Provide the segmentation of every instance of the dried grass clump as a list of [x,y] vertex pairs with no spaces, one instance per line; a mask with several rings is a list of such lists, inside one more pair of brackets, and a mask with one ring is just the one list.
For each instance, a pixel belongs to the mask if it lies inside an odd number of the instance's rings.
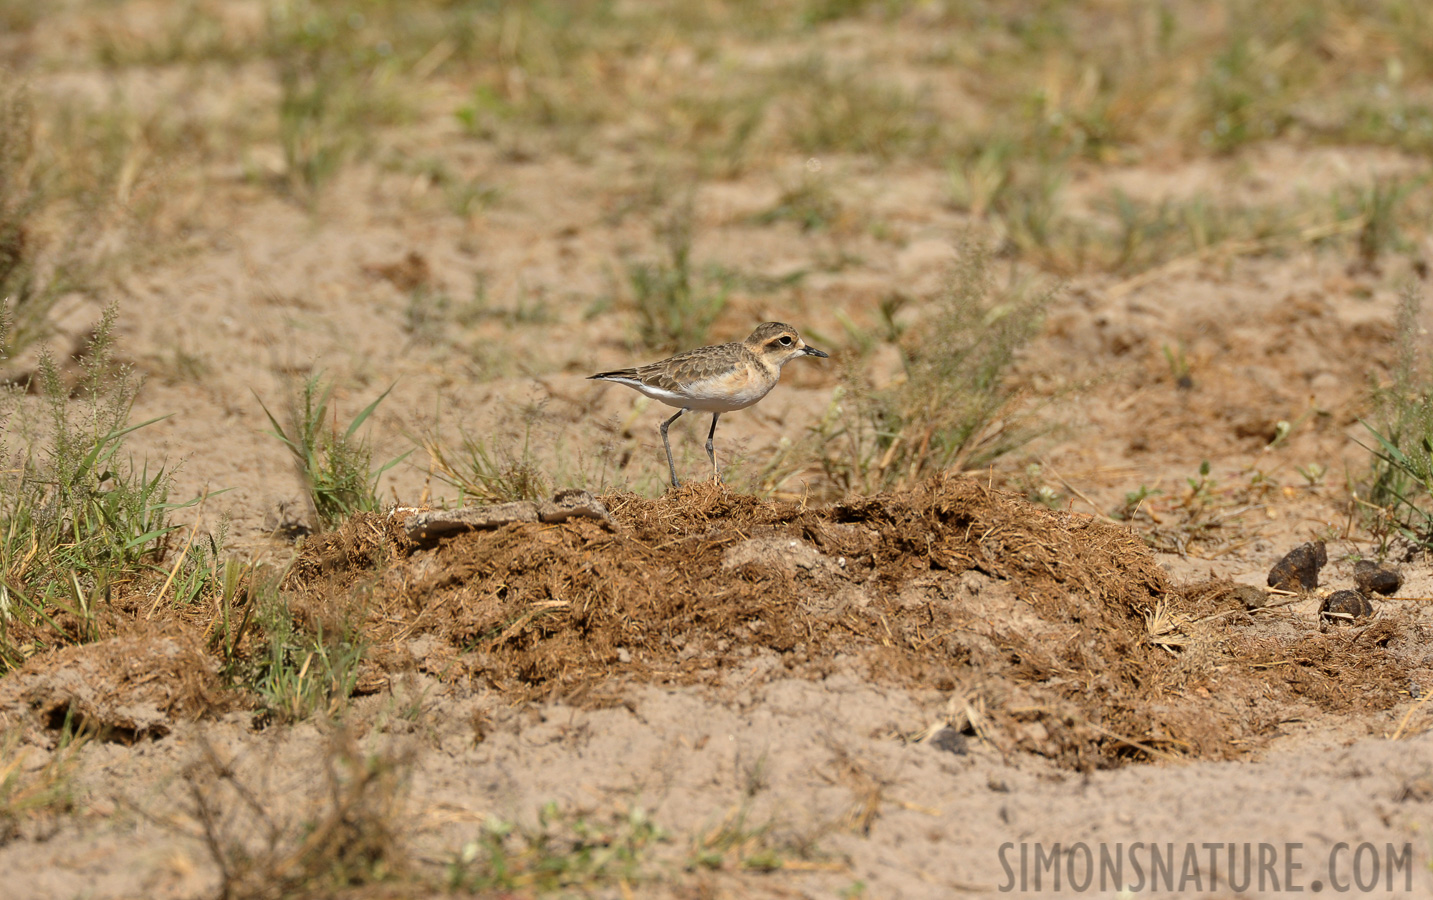
[[329,896],[401,880],[409,865],[401,831],[411,759],[401,752],[364,753],[348,730],[334,732],[323,761],[323,782],[310,804],[303,805],[302,820],[276,815],[270,786],[241,778],[239,760],[223,760],[214,748],[206,745],[203,756],[185,772],[189,809],[208,852],[220,872],[220,896],[229,900],[264,900],[298,896]]

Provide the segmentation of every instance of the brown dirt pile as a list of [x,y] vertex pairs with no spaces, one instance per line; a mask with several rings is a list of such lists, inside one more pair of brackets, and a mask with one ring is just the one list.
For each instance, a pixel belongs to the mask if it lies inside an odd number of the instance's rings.
[[613,703],[630,680],[723,684],[724,675],[757,657],[814,678],[856,659],[877,678],[953,694],[948,718],[1008,749],[1028,749],[1080,768],[1166,753],[1231,757],[1309,710],[1390,707],[1423,662],[1410,627],[1386,618],[1364,629],[1322,633],[1317,623],[1246,613],[1225,584],[1174,588],[1134,532],[1093,518],[1039,507],[970,478],[945,476],[912,489],[817,509],[732,494],[720,486],[696,485],[654,501],[627,494],[604,497],[616,523],[515,524],[419,547],[383,516],[363,517],[308,544],[285,583],[298,616],[326,631],[355,626],[374,647],[370,657],[387,674],[414,667],[447,677],[473,677],[516,699],[562,695],[570,702]]
[[167,736],[175,722],[221,712],[242,704],[242,699],[223,685],[218,663],[194,636],[171,626],[168,633],[124,636],[40,654],[0,681],[0,732],[18,726],[26,738],[49,745],[65,727],[97,738],[127,744]]

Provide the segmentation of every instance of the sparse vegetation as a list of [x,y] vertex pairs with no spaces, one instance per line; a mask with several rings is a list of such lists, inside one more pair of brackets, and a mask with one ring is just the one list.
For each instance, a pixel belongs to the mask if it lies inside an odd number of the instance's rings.
[[326,4],[304,1],[269,5],[266,54],[276,67],[279,85],[278,132],[289,187],[302,197],[311,198],[351,154],[363,154],[372,140],[374,126],[402,123],[404,108],[393,95],[391,82],[397,77],[398,64],[393,55],[391,40],[372,43],[364,37],[366,16]]
[[529,828],[496,818],[489,818],[476,838],[464,844],[448,867],[447,888],[471,892],[498,891],[534,891],[542,893],[571,890],[588,890],[617,883],[631,885],[643,879],[646,850],[667,837],[641,808],[635,808],[605,824],[565,810],[555,803],[546,803],[539,811],[535,827]]
[[317,714],[332,718],[338,715],[354,689],[358,674],[358,664],[364,653],[363,639],[355,627],[341,625],[338,633],[325,634],[322,622],[305,628],[296,620],[287,596],[272,584],[260,584],[252,604],[256,611],[256,629],[265,644],[249,663],[249,670],[242,679],[254,689],[271,718],[283,723],[300,721]]
[[901,346],[903,379],[881,390],[853,376],[811,434],[827,478],[842,491],[863,493],[912,483],[938,470],[980,467],[1030,440],[1040,429],[1021,417],[1018,392],[1008,382],[1009,371],[1023,345],[1037,333],[1052,292],[1015,281],[997,285],[990,252],[979,244],[965,245],[947,288],[932,306],[917,336],[895,318],[903,302],[894,298],[882,307],[884,329]]
[[1372,269],[1385,253],[1398,249],[1402,242],[1400,214],[1409,194],[1427,183],[1426,177],[1406,183],[1398,179],[1375,179],[1370,185],[1352,189],[1356,214],[1355,221],[1359,222],[1356,240],[1358,262],[1367,269]]
[[403,460],[406,453],[372,470],[372,447],[359,430],[392,389],[388,388],[354,417],[343,431],[339,431],[336,408],[330,421],[333,385],[325,383],[317,373],[305,380],[288,407],[288,427],[282,426],[260,399],[261,405],[272,427],[271,434],[282,442],[292,456],[296,470],[304,485],[317,528],[330,528],[357,512],[378,510],[377,484],[382,474]]
[[331,735],[323,764],[323,781],[299,819],[274,812],[274,790],[281,790],[269,782],[276,772],[241,778],[237,759],[221,758],[219,748],[204,746],[205,756],[185,773],[190,815],[219,874],[221,896],[242,900],[301,894],[322,894],[398,880],[409,867],[401,824],[406,798],[406,779],[412,760],[400,751],[366,752],[349,730],[339,727]]
[[123,454],[126,436],[156,420],[133,424],[128,420],[137,388],[127,367],[116,361],[114,350],[115,307],[108,308],[81,357],[79,379],[72,387],[48,350],[41,352],[36,379],[45,419],[36,423],[14,407],[19,398],[7,394],[9,427],[22,438],[11,469],[0,477],[0,589],[5,595],[4,615],[0,617],[0,662],[9,669],[38,649],[60,643],[92,641],[99,635],[100,601],[108,596],[112,584],[155,569],[174,529],[168,518],[177,507],[169,501],[170,476],[163,467],[138,466]]
[[50,309],[61,295],[78,287],[82,278],[79,263],[69,244],[52,240],[40,219],[54,198],[48,195],[45,164],[37,147],[35,103],[23,82],[8,72],[0,59],[0,314],[7,324],[0,338],[0,360],[11,359],[21,350],[47,334]]
[[832,194],[828,183],[820,177],[822,166],[819,161],[814,159],[807,162],[805,176],[796,183],[783,189],[776,205],[755,217],[755,223],[766,224],[782,221],[794,222],[803,232],[819,231],[831,227],[842,215],[842,206]]
[[899,87],[883,83],[869,71],[858,72],[832,66],[819,55],[812,55],[789,67],[779,75],[790,94],[790,108],[782,118],[793,147],[803,154],[846,153],[873,156],[880,159],[923,154],[938,143],[938,119],[933,110],[919,97]]
[[749,799],[729,811],[719,823],[701,833],[692,847],[690,866],[708,869],[721,869],[729,866],[742,870],[766,872],[781,869],[784,854],[773,834],[775,823],[771,821],[752,823]]
[[684,350],[699,346],[705,341],[709,327],[727,304],[726,288],[720,284],[708,284],[698,273],[692,259],[694,216],[691,198],[677,205],[658,229],[658,235],[667,257],[655,263],[635,262],[627,264],[627,272],[638,321],[639,336],[645,346],[671,351]]
[[51,819],[71,809],[74,803],[75,788],[72,777],[78,761],[78,754],[88,738],[67,726],[62,729],[59,744],[43,765],[36,768],[29,765],[30,756],[40,751],[23,745],[19,731],[11,731],[0,739],[0,846],[4,846],[27,826],[40,820]]
[[461,432],[459,446],[454,454],[445,448],[440,437],[435,434],[425,438],[424,445],[430,456],[436,476],[460,491],[460,500],[471,498],[482,501],[501,502],[516,500],[540,500],[549,496],[553,485],[534,456],[531,445],[533,417],[527,416],[520,447],[497,440],[486,440],[466,431]]
[[[422,436],[420,442],[430,459],[429,470],[436,479],[458,490],[457,503],[549,499],[556,490],[576,487],[594,491],[605,490],[610,480],[611,448],[604,444],[597,447],[569,445],[561,428],[541,402],[535,401],[513,406],[497,424],[483,429],[459,428],[457,446],[453,448],[437,426]],[[558,463],[546,463],[553,450],[558,450]]]
[[1409,285],[1401,294],[1397,325],[1397,351],[1392,370],[1392,382],[1375,390],[1375,410],[1371,420],[1364,423],[1371,439],[1367,446],[1374,458],[1366,499],[1374,514],[1373,528],[1391,527],[1419,546],[1433,546],[1433,382],[1419,317],[1423,297],[1416,287]]

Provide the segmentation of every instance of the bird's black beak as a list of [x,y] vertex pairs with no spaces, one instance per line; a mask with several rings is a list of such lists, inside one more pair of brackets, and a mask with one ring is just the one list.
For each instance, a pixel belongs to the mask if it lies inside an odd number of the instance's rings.
[[829,354],[808,345],[803,348],[804,355],[814,356],[820,358],[828,358]]

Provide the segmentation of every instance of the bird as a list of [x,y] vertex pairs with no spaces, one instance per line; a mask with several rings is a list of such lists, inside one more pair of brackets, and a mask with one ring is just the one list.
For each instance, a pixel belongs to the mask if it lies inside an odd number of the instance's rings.
[[666,454],[672,487],[679,487],[668,435],[669,426],[687,411],[711,412],[713,416],[705,447],[713,468],[713,481],[720,481],[720,473],[715,460],[713,440],[718,419],[723,414],[752,406],[766,396],[779,381],[782,368],[787,362],[802,356],[828,358],[829,354],[806,344],[793,326],[778,322],[764,322],[743,341],[698,348],[646,365],[598,373],[587,378],[623,384],[678,410],[675,414],[661,422],[659,429]]

